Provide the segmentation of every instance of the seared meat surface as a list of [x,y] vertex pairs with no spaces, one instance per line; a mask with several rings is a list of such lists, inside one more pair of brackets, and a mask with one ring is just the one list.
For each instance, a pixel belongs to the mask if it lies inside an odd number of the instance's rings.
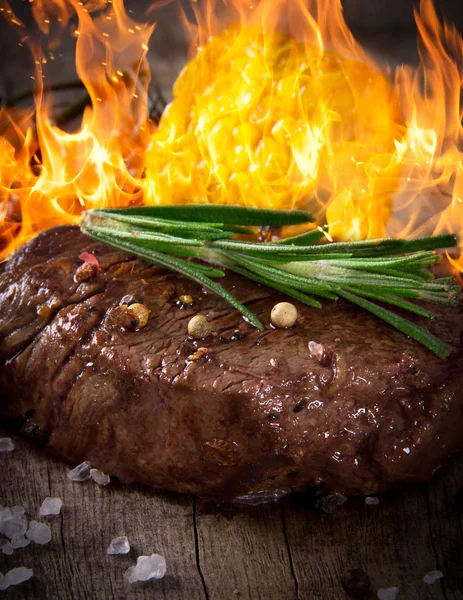
[[[49,450],[73,464],[85,461],[125,482],[140,481],[155,487],[195,493],[205,497],[233,498],[262,491],[299,490],[318,484],[348,494],[370,494],[404,482],[425,481],[450,453],[462,444],[463,385],[463,308],[434,310],[438,318],[432,322],[416,318],[455,349],[447,360],[440,360],[423,347],[364,312],[344,302],[325,302],[322,311],[298,304],[299,320],[292,330],[274,330],[270,324],[270,311],[282,295],[230,273],[222,282],[266,324],[265,332],[257,331],[223,301],[184,278],[91,241],[71,226],[44,231],[0,267],[0,416],[10,419],[22,419],[23,431],[45,440]],[[119,306],[141,301],[151,311],[147,325],[139,329],[119,319]],[[188,338],[187,323],[194,314],[204,314],[213,325],[214,335],[200,342]],[[86,269],[76,276],[82,252],[93,253],[99,261],[99,270]],[[179,299],[188,294],[195,300],[190,306]]]

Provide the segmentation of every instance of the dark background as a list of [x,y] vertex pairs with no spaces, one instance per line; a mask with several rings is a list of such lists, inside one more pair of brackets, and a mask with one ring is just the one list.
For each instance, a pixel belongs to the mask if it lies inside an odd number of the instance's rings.
[[[346,22],[369,52],[394,66],[404,62],[413,62],[417,61],[416,44],[416,29],[413,16],[413,8],[416,3],[411,0],[343,0]],[[169,100],[171,86],[186,60],[187,51],[185,37],[177,15],[177,5],[173,3],[154,12],[158,24],[150,44],[149,59],[154,79],[158,81],[165,97]],[[32,82],[30,77],[33,73],[33,64],[27,49],[18,47],[18,36],[0,15],[0,96],[9,99],[21,92],[30,89]],[[75,78],[73,44],[72,40],[63,35],[62,47],[58,50],[61,54],[50,66],[50,78],[54,83]],[[435,4],[439,13],[455,24],[463,32],[463,13],[462,0],[436,0]],[[33,36],[37,35],[37,28],[31,20],[31,10],[29,0],[9,0],[15,13],[29,26],[28,33]],[[125,6],[133,12],[133,16],[142,20],[147,8],[152,4],[150,0],[126,0]]]

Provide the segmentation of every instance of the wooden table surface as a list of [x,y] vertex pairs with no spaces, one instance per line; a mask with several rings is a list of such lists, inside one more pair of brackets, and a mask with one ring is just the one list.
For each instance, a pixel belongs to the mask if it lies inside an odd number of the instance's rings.
[[[463,456],[457,456],[428,484],[389,492],[381,496],[379,505],[367,506],[362,498],[349,499],[333,516],[323,517],[314,508],[310,495],[294,494],[274,503],[254,507],[215,503],[190,496],[153,490],[137,485],[124,485],[114,482],[103,488],[92,482],[76,483],[67,480],[69,466],[51,457],[30,441],[14,435],[15,451],[0,455],[0,506],[25,506],[28,518],[36,518],[38,508],[45,497],[60,497],[63,502],[61,515],[41,518],[51,526],[52,540],[46,545],[31,544],[9,556],[0,555],[0,572],[23,565],[35,571],[32,579],[3,593],[8,599],[68,599],[129,600],[155,598],[159,600],[259,600],[340,600],[347,598],[340,585],[340,576],[349,569],[360,568],[367,572],[372,582],[371,598],[375,598],[377,588],[396,586],[400,588],[400,600],[459,600],[463,598],[463,516],[454,506],[454,494],[463,484]],[[124,579],[124,572],[135,563],[138,555],[161,553],[168,563],[165,579],[131,584]],[[112,538],[128,535],[132,551],[127,555],[109,556],[105,553]],[[431,586],[422,581],[424,574],[437,569],[444,573],[444,578]],[[0,436],[12,434],[0,429]]]

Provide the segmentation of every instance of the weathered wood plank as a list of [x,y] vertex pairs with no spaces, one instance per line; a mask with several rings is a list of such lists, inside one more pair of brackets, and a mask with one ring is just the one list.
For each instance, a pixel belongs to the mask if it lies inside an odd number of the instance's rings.
[[[91,482],[80,484],[67,480],[68,466],[48,456],[42,451],[23,439],[15,438],[16,449],[10,454],[0,454],[0,506],[25,506],[29,518],[36,518],[38,508],[46,496],[60,497],[63,502],[62,516],[45,517],[52,530],[52,541],[43,547],[33,544],[18,550],[10,557],[0,554],[0,570],[4,573],[13,567],[23,565],[34,569],[34,578],[21,586],[9,589],[9,598],[88,598],[129,600],[155,597],[161,599],[186,598],[203,599],[204,595],[201,579],[196,567],[195,542],[192,497],[155,491],[136,485],[125,486],[114,482],[103,488]],[[127,568],[135,563],[137,556],[154,552],[165,555],[168,569],[166,579],[128,585],[123,576]],[[107,556],[106,551],[111,538],[127,534],[132,548],[127,556]]]
[[[463,486],[462,456],[445,468],[447,485],[438,477],[429,484],[431,492],[428,500],[427,486],[418,486],[390,492],[381,496],[379,506],[367,506],[362,499],[351,499],[332,516],[323,518],[314,510],[308,509],[306,495],[293,495],[284,500],[285,526],[301,600],[308,599],[337,600],[344,595],[339,581],[342,574],[352,568],[361,568],[370,576],[373,591],[383,587],[398,586],[402,592],[400,597],[409,600],[448,600],[463,597],[463,586],[461,581],[462,517],[450,509],[450,497],[455,487]],[[429,586],[422,581],[425,574],[438,568],[446,573],[445,583]],[[447,588],[457,594],[452,597]],[[452,492],[445,492],[450,487]]]
[[[0,455],[0,505],[25,505],[29,518],[34,517],[45,496],[60,496],[64,502],[62,517],[46,517],[52,529],[52,543],[42,547],[33,544],[9,557],[0,555],[1,572],[22,564],[34,568],[35,578],[17,588],[10,588],[8,598],[58,598],[141,599],[155,596],[160,599],[199,598],[209,600],[226,598],[259,599],[339,600],[343,595],[339,580],[342,573],[351,568],[362,568],[368,573],[375,588],[397,585],[406,600],[460,600],[463,596],[462,572],[463,516],[453,508],[454,491],[463,486],[463,461],[457,457],[428,485],[389,493],[381,496],[379,506],[367,507],[361,499],[351,500],[332,517],[321,518],[310,506],[307,495],[291,495],[281,503],[257,507],[220,505],[179,495],[152,491],[141,486],[123,486],[117,483],[101,488],[92,483],[76,484],[67,480],[68,466],[48,456],[39,448],[20,438],[15,438],[16,449],[10,454]],[[124,582],[123,573],[140,555],[158,551],[166,557],[169,572],[164,580],[131,585]],[[112,538],[124,534],[130,538],[132,550],[129,556],[107,557],[106,548]],[[446,576],[442,582],[428,586],[421,581],[427,571],[441,569]]]
[[442,469],[433,481],[428,484],[428,511],[430,536],[436,559],[436,568],[441,570],[444,574],[444,578],[434,586],[441,586],[446,600],[461,600],[463,596],[463,515],[455,507],[454,501],[457,490],[463,487],[463,459],[457,459]]
[[196,516],[198,532],[199,557],[200,567],[203,574],[209,600],[215,600],[239,598],[239,600],[296,600],[296,583],[293,578],[283,531],[280,506],[276,503],[256,507],[234,506],[221,506],[214,503],[198,500]]

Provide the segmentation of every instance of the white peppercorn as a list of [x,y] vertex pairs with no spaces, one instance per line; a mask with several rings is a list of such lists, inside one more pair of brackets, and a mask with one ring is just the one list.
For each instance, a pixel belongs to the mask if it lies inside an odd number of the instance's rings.
[[278,328],[289,328],[293,326],[296,322],[298,314],[296,307],[292,304],[288,302],[280,302],[274,306],[271,312],[271,320],[273,325]]
[[134,303],[128,307],[127,311],[133,319],[135,328],[142,328],[147,324],[150,311],[148,309],[144,304],[138,303]]

